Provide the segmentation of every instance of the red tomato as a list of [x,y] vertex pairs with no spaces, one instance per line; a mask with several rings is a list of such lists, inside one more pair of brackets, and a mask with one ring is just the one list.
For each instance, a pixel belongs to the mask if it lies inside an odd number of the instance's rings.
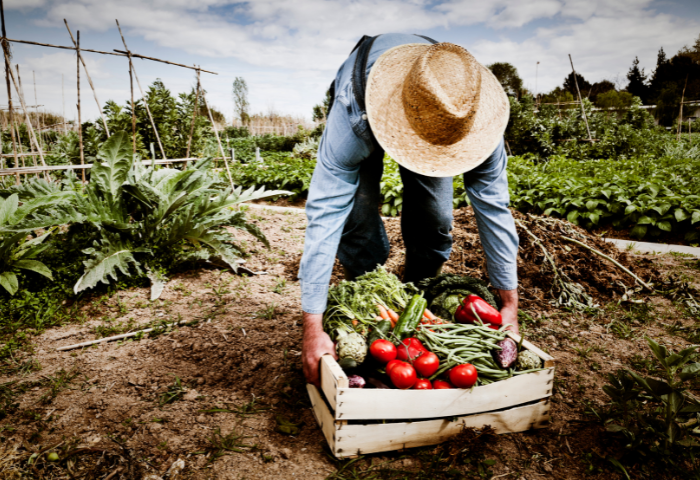
[[369,348],[371,356],[379,362],[383,364],[395,359],[397,356],[397,349],[392,343],[387,340],[383,339],[376,339]]
[[[417,339],[410,338],[404,340],[397,348],[397,357],[399,360],[406,361],[411,363],[423,353],[427,351]],[[419,348],[415,342],[419,342],[420,346]]]
[[435,353],[429,352],[425,352],[416,359],[414,360],[413,365],[418,374],[423,377],[429,377],[436,373],[439,367],[439,359]]
[[420,390],[428,390],[433,388],[429,380],[425,379],[418,379],[415,384],[414,383],[413,389]]
[[394,366],[389,374],[390,379],[395,386],[400,389],[409,389],[417,382],[417,376],[415,370],[412,366],[404,362],[401,363]]
[[419,339],[411,337],[412,338],[405,339],[403,342],[408,345],[416,348],[422,351],[428,351]]
[[385,370],[387,374],[388,375],[395,366],[401,364],[406,363],[402,361],[397,359],[395,359],[388,362],[385,368]]
[[437,379],[433,381],[433,389],[450,389],[454,387],[448,382],[443,380]]
[[470,388],[476,384],[478,376],[476,368],[472,365],[467,363],[455,366],[450,370],[449,375],[450,382],[458,388]]

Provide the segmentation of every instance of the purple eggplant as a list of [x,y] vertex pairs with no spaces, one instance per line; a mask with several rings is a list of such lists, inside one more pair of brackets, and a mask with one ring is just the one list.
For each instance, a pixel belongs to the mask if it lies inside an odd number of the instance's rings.
[[364,388],[366,384],[366,382],[364,378],[358,375],[350,375],[348,376],[349,386],[351,388]]
[[502,368],[505,369],[512,367],[518,359],[518,351],[516,342],[510,338],[506,338],[496,344],[502,349],[498,350],[492,350],[492,354],[496,363]]

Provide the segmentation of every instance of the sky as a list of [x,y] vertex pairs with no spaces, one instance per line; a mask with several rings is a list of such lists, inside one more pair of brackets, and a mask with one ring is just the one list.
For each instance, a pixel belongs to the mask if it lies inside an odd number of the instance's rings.
[[[223,112],[229,121],[233,115],[232,81],[241,76],[248,82],[251,113],[272,111],[311,119],[313,105],[320,103],[337,70],[361,36],[392,32],[415,33],[464,46],[483,64],[507,61],[516,67],[527,88],[534,92],[546,92],[563,83],[571,68],[567,54],[571,54],[577,71],[591,82],[607,79],[624,88],[627,72],[636,55],[647,73],[654,70],[658,48],[663,47],[669,57],[700,36],[700,1],[692,0],[295,0],[119,0],[4,0],[7,38],[63,45],[73,45],[63,22],[65,18],[73,32],[80,31],[81,47],[107,51],[124,48],[114,19],[118,19],[131,52],[212,70],[219,75],[201,74],[209,105]],[[46,110],[61,114],[65,98],[66,117],[76,118],[77,90],[75,52],[14,43],[12,64],[19,64],[27,104],[34,104],[34,77],[38,102]],[[128,61],[124,58],[85,52],[84,57],[101,103],[111,99],[123,105],[129,97]],[[175,93],[187,91],[196,84],[193,70],[137,59],[134,67],[144,89],[158,77]],[[84,73],[81,69],[81,107],[83,121],[97,118],[98,111]],[[0,89],[0,104],[7,105],[6,89]]]

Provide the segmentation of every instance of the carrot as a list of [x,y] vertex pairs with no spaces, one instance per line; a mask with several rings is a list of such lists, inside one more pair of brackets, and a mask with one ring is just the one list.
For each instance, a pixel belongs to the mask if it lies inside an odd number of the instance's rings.
[[397,322],[399,320],[399,316],[397,313],[390,309],[387,309],[387,312],[389,316],[393,322]]
[[427,308],[424,313],[424,316],[428,318],[430,320],[435,320],[438,318],[433,314]]
[[388,320],[390,319],[390,315],[389,315],[387,310],[383,305],[379,304],[376,305],[379,311],[380,315],[383,320]]
[[376,317],[375,315],[375,321],[379,322],[380,321],[384,320],[381,316],[377,315]]
[[359,322],[355,319],[353,319],[352,322],[353,326],[357,326]]

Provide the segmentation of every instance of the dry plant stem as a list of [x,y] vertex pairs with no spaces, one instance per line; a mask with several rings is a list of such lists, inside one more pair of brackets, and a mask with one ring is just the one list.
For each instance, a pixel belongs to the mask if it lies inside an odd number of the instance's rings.
[[[200,75],[197,69],[197,83],[195,103],[193,109],[193,113],[192,117],[189,137],[187,146],[186,157],[190,157],[190,150],[194,129],[195,120],[197,115],[197,110],[199,106],[200,86]],[[185,162],[185,169],[189,165]]]
[[579,100],[581,105],[582,115],[586,124],[589,141],[593,142],[592,136],[590,130],[584,106],[579,88],[576,77],[576,73],[574,68],[572,59],[570,53],[569,56],[576,87]]
[[[16,139],[12,128],[13,120],[13,110],[11,93],[10,78],[9,71],[10,73],[9,48],[8,41],[6,37],[6,30],[5,25],[3,0],[0,0],[0,19],[2,38],[0,41],[2,43],[2,47],[5,64],[5,71],[6,85],[8,98],[9,120],[15,166],[19,165],[18,164]],[[20,180],[18,172],[16,175],[16,182],[19,186]]]
[[[38,143],[33,127],[29,118],[28,111],[21,95],[19,97],[25,115],[27,126],[29,133],[31,142],[33,140],[38,152],[43,166],[46,167],[46,164],[44,160],[43,151],[41,147]],[[11,68],[7,69],[14,85],[16,92],[20,92],[21,90],[17,81],[15,78]],[[9,58],[5,50],[5,58],[8,65],[9,63]]]
[[560,236],[565,240],[576,244],[611,262],[613,264],[632,277],[646,288],[651,291],[654,289],[648,284],[642,280],[628,269],[610,257],[606,255],[594,248],[574,239],[564,236]]
[[[167,158],[164,151],[160,138],[159,133],[152,116],[150,110],[148,103],[145,98],[145,94],[142,88],[133,64],[132,58],[129,54],[130,72],[133,72],[133,74],[136,79],[147,113],[155,134],[163,159]],[[117,24],[125,49],[130,53],[124,37],[121,30],[117,19]],[[132,109],[133,107],[133,88],[132,90]]]
[[210,108],[208,107],[208,103],[206,99],[206,95],[202,92],[202,97],[210,119],[216,137],[220,152],[223,158],[231,188],[235,189],[232,179],[227,158],[226,157],[218,134],[218,130],[214,122],[211,112]]
[[[78,131],[80,154],[81,165],[84,165],[84,151],[82,133],[81,107],[80,98],[80,33],[78,29],[77,34],[77,41],[76,45],[77,59],[77,103],[78,125]],[[86,182],[85,170],[83,168],[82,173],[82,183],[85,184]]]
[[76,47],[77,54],[79,59],[82,64],[85,71],[86,76],[93,93],[106,133],[108,138],[110,137],[110,133],[107,125],[105,119],[100,103],[97,96],[96,90],[94,86],[88,71],[87,67],[78,47],[78,46],[69,27],[66,19],[63,20],[73,43]]
[[[84,342],[77,344],[61,347],[57,348],[56,351],[65,351],[89,346],[121,339],[133,337],[142,333],[148,333],[154,330],[159,327],[150,328],[128,333],[104,338],[96,340]],[[166,325],[168,327],[173,327],[187,322],[183,320],[183,321],[170,324]]]

